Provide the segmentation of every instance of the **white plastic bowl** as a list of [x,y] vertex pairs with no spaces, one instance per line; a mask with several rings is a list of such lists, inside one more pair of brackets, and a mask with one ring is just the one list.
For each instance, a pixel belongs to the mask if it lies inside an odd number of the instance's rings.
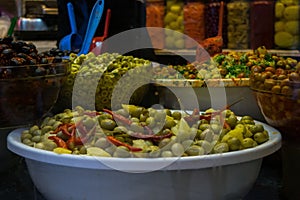
[[[183,199],[181,200],[196,199],[203,199],[207,200],[214,199],[242,199],[251,189],[256,180],[259,173],[263,157],[271,154],[278,150],[281,146],[281,134],[275,129],[263,123],[265,129],[270,133],[270,140],[254,148],[220,154],[215,154],[191,157],[171,158],[113,158],[95,157],[82,155],[58,154],[49,151],[41,150],[27,146],[20,142],[20,137],[22,129],[17,129],[11,132],[7,138],[9,150],[25,158],[29,172],[34,183],[38,190],[43,194],[46,199],[51,200],[64,199],[81,200],[86,199],[135,200]],[[165,166],[164,168],[160,169],[161,166]]]

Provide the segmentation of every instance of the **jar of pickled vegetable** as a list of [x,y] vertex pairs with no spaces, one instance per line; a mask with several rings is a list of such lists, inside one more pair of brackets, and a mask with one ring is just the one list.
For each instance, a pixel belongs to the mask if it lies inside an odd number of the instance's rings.
[[[205,14],[204,16],[205,9],[205,5],[203,1],[201,0],[187,0],[184,6],[183,12],[184,18],[184,32],[185,34],[199,43],[205,38]],[[185,40],[185,48],[191,48],[195,46],[196,46],[194,42],[191,42],[191,40]]]
[[295,0],[277,0],[275,3],[275,20],[274,27],[275,31],[274,38],[275,47],[281,49],[300,49],[300,45],[299,41],[300,35],[299,28],[300,24],[299,15],[300,6],[299,1]]
[[[163,28],[164,26],[164,19],[165,7],[164,0],[147,0],[146,3],[146,26],[149,27],[156,27]],[[162,30],[156,29],[150,30],[152,29],[148,29],[149,34],[154,48],[160,48],[160,49],[164,48],[164,31]]]
[[[208,38],[217,36],[218,32],[219,15],[220,7],[220,2],[223,0],[207,0],[205,4],[205,38]],[[227,45],[227,21],[225,20],[223,20],[222,34],[223,38],[223,47],[226,47]],[[227,17],[227,9],[224,9],[223,15],[223,19],[226,19]]]
[[274,38],[273,40],[274,34],[274,1],[272,0],[255,0],[251,2],[250,17],[250,30],[251,28],[250,37],[250,45],[252,49],[256,49],[261,46],[265,46],[268,50],[269,49],[273,48],[274,44]]
[[165,10],[164,23],[164,27],[166,28],[165,33],[165,48],[172,49],[180,49],[185,47],[185,43],[183,35],[184,31],[184,18],[183,13],[184,1],[182,0],[166,0],[165,4],[166,4]]
[[227,35],[228,42],[226,46],[230,49],[248,49],[249,47],[249,37],[250,25],[249,21],[250,21],[249,17],[250,11],[250,3],[246,0],[232,0],[227,3]]

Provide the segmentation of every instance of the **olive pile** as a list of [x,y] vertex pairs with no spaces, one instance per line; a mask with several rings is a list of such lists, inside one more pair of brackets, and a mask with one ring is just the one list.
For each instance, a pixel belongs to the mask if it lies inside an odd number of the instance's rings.
[[197,156],[206,154],[221,153],[255,147],[269,140],[268,132],[262,124],[258,124],[249,116],[244,116],[238,119],[233,112],[229,110],[215,111],[211,109],[202,114],[195,112],[188,114],[184,112],[165,109],[146,108],[132,105],[122,105],[122,108],[113,112],[109,110],[97,111],[86,110],[79,106],[72,110],[67,109],[63,112],[44,119],[40,126],[35,125],[22,132],[21,137],[21,142],[29,146],[58,153],[77,154],[82,154],[94,156],[111,157],[145,157],[149,158],[162,157],[191,156]]
[[28,43],[24,41],[16,41],[11,37],[6,37],[4,38],[0,38],[0,67],[3,66],[11,66],[32,65],[41,64],[56,63],[60,63],[63,59],[59,56],[55,56],[44,53],[38,53],[36,46],[32,43]]
[[282,130],[291,134],[299,132],[298,125],[300,121],[300,105],[299,107],[300,99],[300,62],[294,59],[290,58],[285,58],[274,56],[271,57],[275,60],[275,65],[271,66],[253,66],[251,71],[250,82],[250,86],[255,93],[256,99],[265,118],[268,123],[275,127],[280,128],[284,128],[280,130]]
[[[232,51],[219,53],[213,56],[210,61],[202,62],[200,63],[196,62],[190,63],[186,65],[176,65],[160,66],[155,68],[154,73],[156,78],[167,78],[171,79],[177,78],[196,79],[205,80],[203,79],[220,78],[228,79],[233,78],[250,78],[251,71],[261,71],[265,69],[276,69],[280,70],[285,69],[289,70],[295,67],[299,63],[296,59],[289,57],[284,57],[273,54],[267,52],[266,48],[262,46],[253,51],[245,52]],[[289,78],[293,79],[297,79],[298,76],[294,73],[292,73]],[[279,79],[286,77],[284,76],[280,76]]]
[[[70,59],[71,65],[70,70],[67,76],[67,79],[63,86],[59,99],[59,107],[66,108],[71,108],[73,97],[73,105],[79,105],[87,109],[93,109],[100,110],[103,108],[111,108],[111,100],[113,91],[117,85],[122,88],[122,92],[118,94],[116,98],[118,102],[126,100],[126,95],[131,94],[130,103],[138,103],[147,90],[145,86],[137,89],[133,88],[140,83],[147,82],[149,83],[148,79],[150,79],[149,73],[151,66],[150,61],[139,58],[136,58],[132,56],[125,56],[115,53],[104,53],[97,56],[91,52],[87,54],[78,56],[72,52],[70,55]],[[73,96],[74,84],[76,78],[76,85],[81,86],[76,88],[76,95]],[[96,86],[94,92],[90,89]],[[92,94],[95,98],[89,98]]]

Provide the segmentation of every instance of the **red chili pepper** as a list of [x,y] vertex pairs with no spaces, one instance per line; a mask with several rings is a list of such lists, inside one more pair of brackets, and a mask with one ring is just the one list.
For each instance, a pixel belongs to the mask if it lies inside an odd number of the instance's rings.
[[62,139],[56,136],[50,136],[47,138],[55,142],[58,147],[60,147],[68,149],[66,142]]
[[103,109],[103,111],[108,113],[113,116],[113,118],[117,121],[124,123],[126,125],[131,125],[132,123],[133,122],[129,119],[121,115],[117,114],[114,112],[108,109]]
[[135,152],[142,151],[142,148],[140,148],[134,147],[126,143],[122,142],[118,140],[112,136],[107,136],[107,139],[113,144],[117,146],[123,146],[128,148],[129,150],[130,151]]

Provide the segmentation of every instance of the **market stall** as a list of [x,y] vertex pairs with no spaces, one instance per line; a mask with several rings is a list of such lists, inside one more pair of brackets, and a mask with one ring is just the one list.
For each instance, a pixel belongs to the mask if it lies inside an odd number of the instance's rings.
[[[0,198],[19,199],[91,199],[95,198],[114,199],[177,199],[279,199],[283,198],[294,199],[299,195],[296,186],[299,151],[298,127],[299,117],[300,53],[299,36],[299,3],[295,1],[249,1],[243,0],[221,1],[215,0],[203,1],[157,0],[137,1],[127,5],[130,13],[119,13],[120,7],[108,1],[98,0],[89,5],[79,1],[64,2],[65,11],[54,1],[18,1],[18,22],[15,26],[14,33],[0,38],[0,128],[3,150],[0,159],[7,164],[1,166]],[[38,21],[47,25],[45,30],[41,25],[33,25]],[[123,192],[114,193],[116,186]],[[45,37],[49,32],[54,38]],[[75,29],[77,36],[71,39]],[[70,45],[63,43],[67,38]],[[29,25],[39,29],[31,29]]]

